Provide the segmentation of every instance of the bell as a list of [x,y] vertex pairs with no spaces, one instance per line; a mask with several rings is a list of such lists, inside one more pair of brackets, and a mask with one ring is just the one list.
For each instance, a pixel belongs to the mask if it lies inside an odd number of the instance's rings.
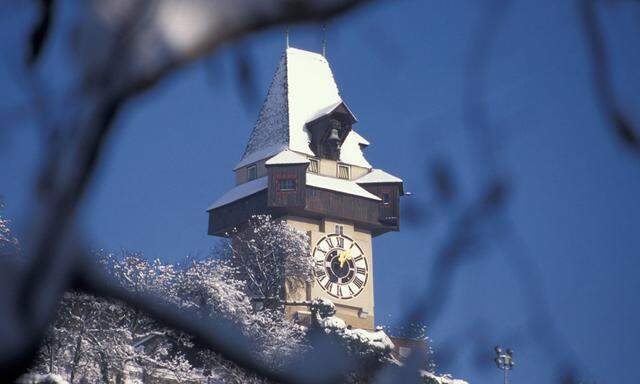
[[339,141],[340,139],[338,132],[338,129],[334,128],[331,131],[330,135],[328,139],[328,140],[332,140]]

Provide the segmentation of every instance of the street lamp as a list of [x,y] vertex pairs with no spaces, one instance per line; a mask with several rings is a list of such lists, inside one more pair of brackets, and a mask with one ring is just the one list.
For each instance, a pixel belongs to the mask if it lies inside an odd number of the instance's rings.
[[497,367],[504,372],[504,384],[508,384],[508,372],[514,368],[515,364],[513,357],[513,349],[507,349],[505,353],[500,346],[496,346],[494,350],[495,350],[496,356],[494,359]]

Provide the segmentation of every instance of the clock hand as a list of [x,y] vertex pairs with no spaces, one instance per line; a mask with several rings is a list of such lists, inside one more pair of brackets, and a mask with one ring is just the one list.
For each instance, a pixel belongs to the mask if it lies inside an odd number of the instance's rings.
[[348,260],[352,259],[351,251],[350,249],[348,250],[342,251],[339,256],[340,268],[342,268],[345,262]]

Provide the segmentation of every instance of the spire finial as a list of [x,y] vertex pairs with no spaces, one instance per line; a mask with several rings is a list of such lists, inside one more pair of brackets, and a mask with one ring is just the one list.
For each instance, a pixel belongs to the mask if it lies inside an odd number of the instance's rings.
[[285,32],[286,44],[286,48],[289,48],[290,47],[289,40],[289,28],[287,25]]
[[323,57],[326,57],[326,48],[327,44],[326,33],[326,24],[322,24],[322,31],[323,35],[322,40],[322,53]]

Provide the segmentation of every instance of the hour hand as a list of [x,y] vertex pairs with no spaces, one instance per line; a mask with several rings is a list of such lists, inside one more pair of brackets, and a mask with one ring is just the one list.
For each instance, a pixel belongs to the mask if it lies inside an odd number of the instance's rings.
[[348,260],[352,258],[350,250],[345,250],[340,253],[339,258],[340,268],[342,268],[344,263]]

